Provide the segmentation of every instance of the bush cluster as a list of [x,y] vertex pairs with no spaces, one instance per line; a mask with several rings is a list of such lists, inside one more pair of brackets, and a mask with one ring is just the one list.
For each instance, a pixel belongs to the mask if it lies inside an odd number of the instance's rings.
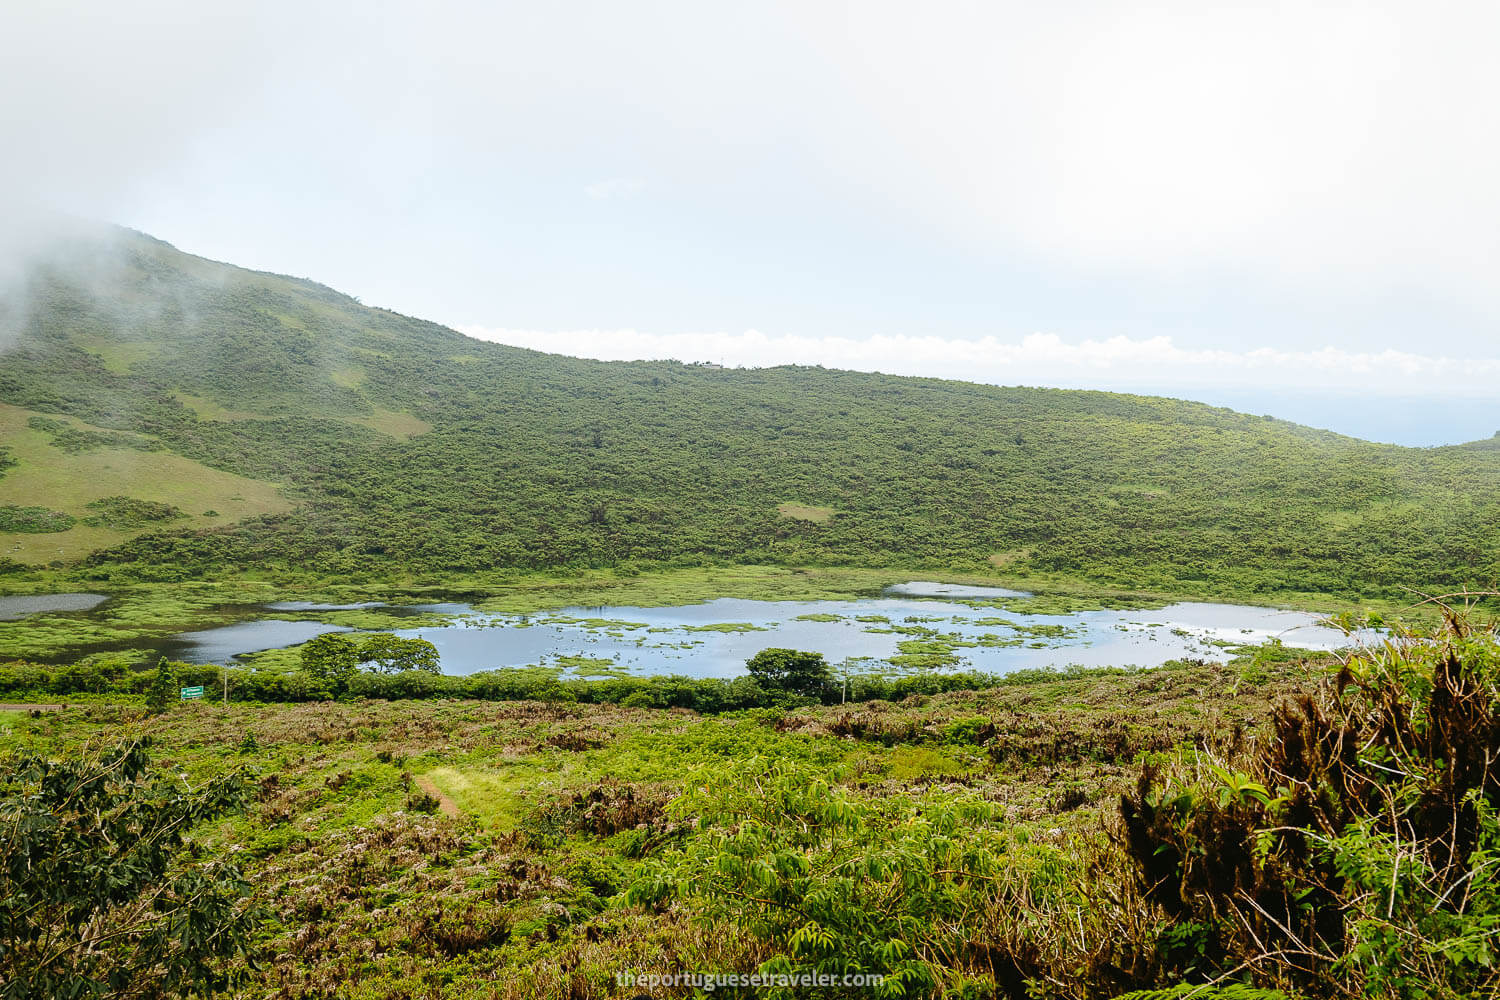
[[[999,675],[974,671],[893,676],[871,674],[851,676],[846,685],[829,681],[806,690],[791,690],[752,675],[728,679],[662,675],[592,679],[561,678],[551,671],[532,668],[507,668],[454,677],[417,668],[390,673],[357,671],[338,681],[304,672],[282,673],[173,662],[178,685],[203,685],[211,692],[221,691],[227,676],[230,700],[243,702],[296,703],[344,698],[393,699],[459,699],[607,704],[656,709],[687,709],[707,714],[758,708],[787,708],[803,705],[887,701],[965,690],[981,690],[1085,673],[1119,673],[1123,670],[1038,670]],[[0,664],[0,696],[14,699],[90,694],[147,695],[155,670],[138,670],[119,659],[97,658],[57,667],[23,661]]]

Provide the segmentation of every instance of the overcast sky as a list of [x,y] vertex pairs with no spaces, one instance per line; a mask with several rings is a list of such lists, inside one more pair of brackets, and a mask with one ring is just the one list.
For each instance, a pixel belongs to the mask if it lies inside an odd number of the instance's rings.
[[1493,387],[1500,372],[1500,59],[1500,6],[1482,3],[818,3],[327,3],[50,0],[9,5],[0,68],[1,177],[12,218],[39,206],[125,223],[214,259],[314,278],[363,299],[497,340],[594,357],[672,357],[737,364],[810,363],[981,380],[1164,392],[1283,415],[1378,439],[1427,444],[1492,435],[1500,426]]

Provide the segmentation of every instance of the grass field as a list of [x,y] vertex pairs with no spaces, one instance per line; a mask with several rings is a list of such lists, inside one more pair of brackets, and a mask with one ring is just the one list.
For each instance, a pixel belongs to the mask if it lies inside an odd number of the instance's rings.
[[[364,426],[398,440],[404,440],[431,431],[432,425],[409,413],[377,407],[368,416],[347,418],[348,422]],[[173,392],[173,396],[194,412],[200,420],[229,421],[268,419],[271,414],[229,408],[209,398],[182,392]]]
[[108,371],[118,375],[127,375],[135,364],[157,357],[161,352],[161,345],[148,342],[123,340],[98,336],[82,336],[74,335],[73,340],[82,349],[97,356]]
[[[82,517],[88,515],[87,503],[104,497],[120,496],[171,504],[188,516],[173,522],[173,527],[211,527],[258,515],[285,511],[291,507],[276,485],[217,470],[169,452],[106,447],[69,455],[51,444],[47,433],[29,428],[26,421],[37,413],[0,403],[0,442],[18,463],[0,475],[0,504],[45,507]],[[44,534],[7,534],[0,537],[0,555],[19,562],[36,563],[75,559],[97,549],[116,544],[147,529],[119,530],[78,525],[67,531]],[[83,430],[99,430],[74,418],[56,418]]]
[[795,503],[788,502],[777,505],[777,511],[786,518],[820,524],[828,521],[835,512],[832,508],[806,505]]
[[399,440],[405,440],[432,430],[432,425],[409,413],[380,408],[375,408],[368,417],[351,418],[351,422],[365,426]]
[[243,410],[230,409],[206,397],[178,391],[171,394],[203,420],[230,421],[268,418],[270,414],[264,414]]

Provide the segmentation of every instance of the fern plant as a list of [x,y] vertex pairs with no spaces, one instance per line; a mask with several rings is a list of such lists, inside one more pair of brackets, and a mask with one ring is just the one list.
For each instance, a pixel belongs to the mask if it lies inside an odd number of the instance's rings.
[[878,974],[884,977],[874,996],[911,997],[935,994],[947,974],[944,968],[962,946],[961,922],[978,904],[1011,844],[1000,830],[1003,818],[993,805],[974,798],[921,803],[904,797],[865,801],[831,784],[814,768],[757,761],[698,774],[672,809],[695,820],[696,833],[679,851],[650,865],[626,894],[629,902],[653,905],[674,897],[696,900],[711,919],[727,921],[777,947],[780,952],[761,969],[770,973]]

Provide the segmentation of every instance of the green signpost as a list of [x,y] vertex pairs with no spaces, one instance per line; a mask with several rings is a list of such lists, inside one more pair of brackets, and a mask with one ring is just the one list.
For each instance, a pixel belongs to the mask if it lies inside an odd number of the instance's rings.
[[204,686],[196,686],[182,687],[180,690],[180,700],[201,699],[204,695]]

